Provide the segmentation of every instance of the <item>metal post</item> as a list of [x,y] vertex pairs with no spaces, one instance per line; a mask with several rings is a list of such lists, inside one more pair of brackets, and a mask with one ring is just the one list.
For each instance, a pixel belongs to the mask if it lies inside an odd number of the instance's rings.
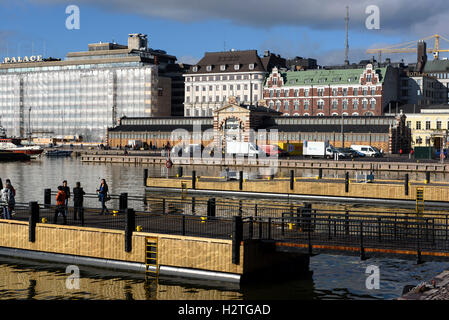
[[239,190],[243,190],[243,171],[239,171]]
[[430,183],[430,172],[428,171],[426,171],[426,179],[425,183],[427,184]]
[[165,214],[166,212],[166,199],[162,199],[162,213]]
[[364,248],[363,237],[363,221],[361,221],[360,224],[360,248],[361,260],[366,260],[365,252]]
[[35,230],[36,228],[36,224],[39,219],[39,206],[37,202],[29,202],[29,214],[30,212],[29,221],[29,242],[35,242],[36,236]]
[[119,199],[119,208],[120,212],[124,212],[128,206],[128,193],[121,193]]
[[319,179],[322,179],[322,168],[319,168],[319,174],[318,175]]
[[405,174],[404,189],[405,187],[405,195],[409,195],[409,175],[407,174]]
[[349,212],[347,209],[345,212],[345,233],[347,237],[349,234]]
[[44,189],[44,202],[45,208],[49,208],[51,205],[51,189]]
[[147,186],[148,173],[148,169],[144,169],[144,186]]
[[420,245],[420,223],[418,220],[417,225],[417,264],[420,264],[424,261],[422,261]]
[[196,172],[194,169],[192,172],[192,189],[196,189]]
[[378,240],[380,244],[381,241],[381,217],[378,217]]
[[207,202],[207,217],[215,217],[216,215],[216,203],[215,198],[209,198]]
[[252,239],[253,237],[253,217],[249,217],[249,228],[248,226],[249,239]]
[[182,177],[183,175],[183,169],[180,165],[177,169],[178,173],[178,177]]
[[185,236],[186,234],[186,216],[184,215],[182,215],[182,235]]
[[240,244],[243,239],[243,228],[242,217],[238,216],[233,216],[232,225],[232,263],[237,265],[240,264]]
[[191,208],[192,212],[192,215],[195,215],[195,197],[192,197],[192,210]]
[[271,217],[268,217],[268,239],[271,239],[271,224],[272,226],[271,221]]
[[349,191],[349,173],[347,172],[345,172],[345,192],[348,193]]
[[294,190],[294,170],[291,170],[290,173],[290,190]]
[[135,227],[135,213],[133,209],[127,207],[126,211],[126,215],[125,236],[125,251],[127,252],[131,252],[132,250],[132,235],[134,231]]
[[258,206],[259,205],[255,204],[255,217],[259,216],[258,215]]

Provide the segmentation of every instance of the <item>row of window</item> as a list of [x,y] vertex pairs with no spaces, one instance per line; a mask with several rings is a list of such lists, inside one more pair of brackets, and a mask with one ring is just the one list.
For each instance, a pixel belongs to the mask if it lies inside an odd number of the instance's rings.
[[243,80],[248,80],[250,79],[255,80],[259,79],[260,80],[264,79],[264,75],[260,74],[251,74],[253,75],[245,74],[240,74],[234,75],[230,74],[232,75],[224,75],[206,76],[186,77],[186,82],[191,82],[212,81],[222,81]]
[[[422,130],[424,127],[425,125],[425,130],[430,130],[432,129],[441,130],[443,129],[442,124],[443,122],[439,120],[435,122],[435,126],[432,126],[432,121],[424,121],[424,126],[422,126],[422,121],[415,121],[415,125],[414,129],[418,130]],[[407,127],[412,128],[411,120],[406,122]],[[445,123],[447,124],[446,129],[449,129],[449,120]]]
[[[290,105],[291,105],[289,100],[285,100],[282,105],[281,101],[269,101],[268,105],[273,110],[275,106],[278,112],[283,104],[284,109],[284,110],[288,110]],[[324,106],[325,104],[323,100],[319,100],[317,103],[317,110],[324,110]],[[357,111],[359,104],[359,100],[352,100],[352,108]],[[339,101],[334,99],[331,103],[332,109],[337,109],[339,105]],[[347,100],[343,100],[341,104],[342,104],[342,109],[344,110],[348,109],[349,102]],[[299,110],[300,104],[300,100],[295,100],[293,104],[294,110]],[[369,104],[371,109],[376,109],[376,100],[372,98]],[[309,100],[304,100],[303,105],[304,109],[308,111],[310,104]],[[368,100],[363,99],[362,104],[362,109],[368,109]]]
[[[230,91],[234,90],[234,88],[238,91],[243,89],[244,90],[248,90],[249,87],[248,84],[237,84],[235,85],[215,85],[215,91],[219,91],[221,87],[223,91],[225,91],[229,88]],[[213,91],[214,87],[213,85],[208,85],[210,86],[196,86],[194,87],[196,92],[200,92],[200,91],[204,92],[209,91],[209,92]],[[257,83],[252,85],[253,90],[257,90],[259,89],[259,85]],[[190,86],[186,86],[186,91],[188,92],[192,91]]]
[[[213,103],[226,102],[227,96],[225,95],[221,96],[217,95],[214,100],[214,96],[203,96],[202,95],[201,100],[199,96],[195,96],[195,100],[191,100],[191,96],[186,96],[186,103]],[[251,102],[248,95],[243,95],[241,96],[236,96],[237,102],[241,102],[246,103]],[[253,103],[258,101],[258,95],[254,95],[253,98]]]
[[[227,70],[229,66],[227,64],[223,64],[219,66],[220,70],[221,71],[225,71]],[[233,70],[237,71],[241,69],[242,65],[240,64],[234,64],[233,66]],[[254,70],[256,64],[252,63],[248,65],[249,70]],[[212,65],[208,65],[207,64],[206,69],[208,72],[212,71],[213,67]],[[199,68],[198,66],[193,66],[192,69],[193,72],[198,72]]]
[[[361,88],[352,88],[352,96],[358,96],[360,91],[363,96],[367,96],[369,91],[369,94],[373,96],[376,95],[376,87],[367,88],[369,87],[365,87]],[[292,95],[290,95],[290,89],[286,89],[272,90],[266,90],[265,93],[270,95],[268,96],[273,98],[275,94],[277,97],[281,97],[282,92],[284,97],[288,97]],[[317,88],[317,96],[324,96],[325,90],[324,88]],[[339,91],[336,87],[331,90],[331,96],[338,96]],[[349,92],[348,88],[343,88],[341,92],[341,96],[348,96]],[[308,97],[312,91],[310,89],[304,89],[303,92],[305,97]],[[294,97],[299,97],[300,91],[299,89],[294,89],[293,94]]]

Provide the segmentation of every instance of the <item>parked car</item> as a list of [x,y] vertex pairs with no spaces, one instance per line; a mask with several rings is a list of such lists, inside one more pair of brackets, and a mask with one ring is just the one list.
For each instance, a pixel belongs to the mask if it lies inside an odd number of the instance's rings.
[[373,147],[368,145],[351,145],[351,149],[352,149],[365,154],[365,156],[374,157],[380,157],[382,156],[380,152],[380,151]]
[[350,151],[346,150],[349,148],[337,148],[335,149],[338,154],[339,157],[344,158],[352,158],[353,156],[353,155]]
[[364,157],[365,157],[365,154],[357,151],[353,149],[349,148],[342,148],[342,150],[346,153],[350,155],[349,157],[351,158]]

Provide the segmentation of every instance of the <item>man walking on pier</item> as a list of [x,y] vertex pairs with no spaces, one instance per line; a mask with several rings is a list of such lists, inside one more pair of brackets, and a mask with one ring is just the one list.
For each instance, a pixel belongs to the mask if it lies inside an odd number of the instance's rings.
[[68,216],[68,203],[70,196],[70,189],[67,184],[67,182],[65,179],[63,182],[63,190],[65,193],[65,216]]
[[63,224],[67,224],[66,223],[67,218],[65,208],[66,199],[65,195],[64,188],[63,186],[58,186],[58,192],[56,198],[56,207],[53,222],[55,224],[57,223],[57,219],[59,214],[62,214],[63,218]]
[[12,186],[9,180],[9,178],[6,182],[5,186],[1,191],[1,200],[4,202],[3,207],[3,214],[5,219],[11,219],[11,214],[15,204],[15,191]]
[[99,201],[100,201],[102,205],[102,209],[100,215],[101,215],[105,214],[105,210],[107,215],[109,213],[108,209],[105,204],[108,199],[108,186],[104,178],[103,180],[102,178],[101,183],[99,189],[95,190],[98,192],[99,197]]
[[81,188],[80,182],[76,182],[76,186],[73,190],[74,216],[74,220],[77,220],[77,212],[79,215],[79,217],[82,222],[83,220],[83,197],[85,194],[82,187]]

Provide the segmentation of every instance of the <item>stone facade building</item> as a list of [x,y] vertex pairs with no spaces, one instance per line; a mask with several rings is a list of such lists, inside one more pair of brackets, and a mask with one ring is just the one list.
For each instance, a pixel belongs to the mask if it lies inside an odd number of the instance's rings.
[[195,117],[200,116],[207,117],[211,117],[214,110],[221,108],[225,105],[228,97],[235,96],[238,102],[250,105],[255,105],[257,101],[262,98],[264,81],[267,74],[273,67],[285,67],[285,59],[266,51],[263,57],[259,57],[256,50],[235,51],[234,50],[223,52],[206,52],[204,57],[195,65],[191,66],[189,72],[184,74],[185,80],[185,89],[184,116],[189,117]]

